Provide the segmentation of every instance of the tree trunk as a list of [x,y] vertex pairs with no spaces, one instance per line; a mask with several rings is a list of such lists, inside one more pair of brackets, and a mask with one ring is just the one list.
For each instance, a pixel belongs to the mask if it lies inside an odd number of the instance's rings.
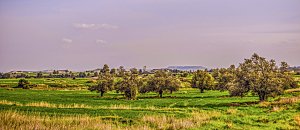
[[267,98],[266,94],[262,93],[261,94],[260,92],[259,97],[260,102],[268,100],[267,99]]
[[204,93],[204,89],[202,87],[200,90],[200,93]]
[[162,98],[163,91],[161,90],[159,90],[159,97]]
[[104,91],[101,91],[100,94],[102,98],[104,94]]

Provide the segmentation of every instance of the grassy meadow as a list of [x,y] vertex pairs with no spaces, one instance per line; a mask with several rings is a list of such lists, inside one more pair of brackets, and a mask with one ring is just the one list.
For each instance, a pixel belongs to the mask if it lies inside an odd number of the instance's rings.
[[[126,100],[122,95],[114,91],[106,93],[101,99],[98,93],[89,91],[82,88],[82,90],[58,89],[39,89],[33,90],[4,88],[0,88],[0,129],[300,129],[300,89],[287,90],[285,94],[275,98],[270,98],[268,102],[258,102],[258,97],[250,95],[242,98],[238,97],[230,97],[227,91],[222,92],[218,91],[205,91],[205,93],[200,93],[198,89],[187,88],[183,88],[172,94],[164,93],[163,98],[158,98],[157,93],[150,93],[139,95],[137,100]],[[92,84],[89,79],[30,79],[29,82],[37,84],[48,84],[55,83],[78,84],[84,86]],[[11,86],[17,85],[18,79],[1,79],[0,84],[8,84]]]

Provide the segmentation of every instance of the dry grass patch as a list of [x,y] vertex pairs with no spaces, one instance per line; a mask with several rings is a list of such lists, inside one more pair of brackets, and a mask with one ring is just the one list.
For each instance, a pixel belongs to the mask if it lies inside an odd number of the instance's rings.
[[271,103],[266,101],[262,101],[264,102],[260,102],[259,105],[260,107],[264,107],[265,108],[271,106]]
[[177,118],[173,116],[159,115],[149,115],[142,117],[139,124],[135,124],[130,126],[129,124],[123,124],[119,122],[111,120],[103,120],[103,117],[92,117],[87,115],[69,116],[64,116],[56,115],[52,116],[42,115],[39,113],[27,113],[14,111],[10,110],[11,111],[0,111],[0,129],[27,129],[60,130],[72,130],[89,129],[93,130],[97,129],[102,130],[116,130],[120,129],[125,130],[150,130],[155,129],[166,130],[164,129],[172,130],[187,129],[200,127],[203,123],[208,123],[211,118],[221,115],[217,112],[192,112],[189,118]]
[[279,105],[294,104],[300,102],[300,96],[295,97],[283,98],[280,99],[280,100],[272,102],[266,102],[268,101],[260,102],[259,105],[261,107],[267,107],[275,105],[277,106]]
[[35,102],[24,104],[17,102],[4,100],[0,100],[0,104],[9,105],[24,106],[39,107],[57,108],[91,108],[93,107],[83,104],[74,104],[76,103],[72,104],[54,104],[46,102]]
[[233,108],[229,108],[226,112],[228,114],[235,114],[239,111],[238,110]]
[[103,122],[99,119],[101,118],[84,116],[63,117],[52,116],[52,117],[48,116],[30,115],[28,115],[14,111],[2,111],[0,114],[1,121],[0,124],[0,129],[46,129],[44,130],[51,129],[55,130],[66,129],[86,129],[84,128],[91,129],[107,129],[109,130],[114,128],[111,124]]
[[0,100],[0,104],[9,105],[19,105],[17,106],[22,105],[22,104],[16,102],[4,100]]
[[38,113],[32,113],[29,115],[21,112],[13,111],[1,111],[0,114],[0,129],[7,130],[13,129],[20,130],[34,129],[53,130],[79,130],[83,129],[100,130],[118,130],[122,129],[127,130],[150,130],[151,128],[147,126],[138,126],[140,125],[132,126],[122,126],[112,121],[104,121],[99,117],[91,117],[86,115],[76,116],[42,116]]
[[298,97],[284,98],[281,99],[277,102],[274,103],[283,104],[291,104],[296,103],[300,101],[300,96],[296,96]]
[[294,118],[295,121],[298,126],[300,126],[300,115],[296,115]]
[[163,130],[168,129],[166,130],[171,130],[186,129],[193,128],[201,126],[201,124],[208,123],[211,118],[217,116],[219,116],[219,113],[215,112],[192,112],[190,117],[188,118],[177,118],[173,116],[159,115],[148,115],[143,117],[142,120],[144,122],[148,125],[152,127],[155,127],[155,129]]
[[93,107],[83,104],[74,104],[76,103],[72,104],[54,104],[46,102],[34,102],[32,103],[25,104],[22,106],[29,106],[38,107],[42,107],[57,108],[91,108]]
[[0,100],[0,104],[9,105],[24,106],[39,107],[56,108],[77,108],[94,109],[104,109],[121,110],[144,110],[161,111],[180,111],[183,109],[177,108],[160,108],[152,106],[141,107],[137,106],[138,107],[133,107],[129,105],[119,105],[101,106],[91,106],[84,104],[75,104],[77,103],[69,104],[55,104],[42,101],[40,102],[24,103],[24,104],[17,102],[4,100]]
[[279,112],[285,109],[284,107],[278,106],[273,106],[271,111],[274,112]]
[[300,88],[296,88],[294,89],[289,89],[284,92],[288,93],[295,92],[300,92]]

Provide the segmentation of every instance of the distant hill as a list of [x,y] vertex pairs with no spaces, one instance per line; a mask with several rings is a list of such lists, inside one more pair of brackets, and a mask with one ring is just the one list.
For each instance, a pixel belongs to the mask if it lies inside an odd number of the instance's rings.
[[288,69],[295,71],[296,72],[300,72],[300,66],[293,66],[295,67],[291,67]]
[[202,70],[206,69],[206,67],[200,66],[171,66],[167,67],[167,69],[176,70],[187,71],[191,71]]

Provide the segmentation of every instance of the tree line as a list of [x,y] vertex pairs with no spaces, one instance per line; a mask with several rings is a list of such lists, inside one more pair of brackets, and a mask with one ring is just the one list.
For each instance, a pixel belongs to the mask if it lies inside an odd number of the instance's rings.
[[[171,70],[161,69],[150,73],[146,71],[146,67],[142,70],[140,70],[133,68],[128,71],[121,66],[117,69],[110,69],[106,63],[100,71],[101,72],[94,73],[94,77],[98,77],[96,84],[87,88],[91,91],[97,91],[102,97],[106,92],[114,90],[118,93],[122,93],[126,99],[131,100],[137,99],[137,95],[150,92],[156,92],[159,97],[163,97],[163,93],[167,92],[172,93],[179,90],[182,86],[182,82],[186,82],[190,84],[190,87],[199,89],[200,93],[202,93],[206,90],[211,90],[228,91],[231,96],[238,96],[242,97],[250,93],[259,97],[260,102],[268,99],[268,97],[274,97],[278,95],[283,94],[284,90],[298,87],[298,84],[293,77],[294,73],[289,70],[289,65],[285,62],[281,62],[280,66],[277,66],[275,60],[268,60],[254,53],[251,58],[245,60],[237,66],[232,65],[228,68],[220,68],[209,70],[199,70],[195,72],[184,72],[176,70],[170,71]],[[30,89],[30,83],[24,79],[20,79],[17,88]],[[77,77],[84,77],[86,76],[84,72],[80,72]],[[37,77],[43,77],[42,72],[37,73]],[[54,71],[55,75],[59,73],[58,71]]]
[[[206,90],[212,90],[229,91],[230,96],[238,96],[242,97],[250,93],[258,96],[260,101],[264,101],[268,99],[268,97],[274,97],[283,93],[285,89],[296,88],[298,85],[293,77],[293,73],[289,71],[289,65],[285,62],[281,62],[280,66],[276,66],[275,60],[267,60],[254,53],[251,58],[245,59],[243,63],[240,63],[238,67],[232,65],[228,68],[212,69],[210,73],[206,70],[199,70],[195,72],[188,72],[193,76],[190,81],[191,87],[199,89],[201,94]],[[120,91],[128,100],[135,100],[139,93],[155,92],[158,93],[159,97],[162,97],[164,92],[171,92],[178,91],[184,78],[179,78],[181,76],[165,70],[158,70],[152,75],[139,75],[138,71],[133,69],[129,71],[120,71],[118,76],[122,77],[117,79],[110,72],[108,65],[104,65],[102,72],[97,76],[99,77],[97,85],[89,87],[90,91],[98,91],[102,97],[106,92],[114,90],[119,93]]]

